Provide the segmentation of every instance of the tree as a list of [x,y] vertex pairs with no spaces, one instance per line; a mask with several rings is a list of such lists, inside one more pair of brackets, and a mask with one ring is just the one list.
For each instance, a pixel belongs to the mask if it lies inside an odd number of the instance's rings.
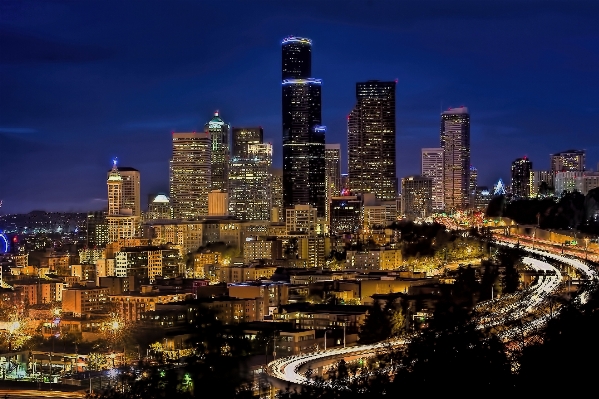
[[383,309],[379,303],[375,301],[368,310],[368,312],[364,322],[360,328],[359,333],[359,340],[361,344],[366,344],[378,342],[388,339],[391,336],[392,332],[391,324],[386,312]]

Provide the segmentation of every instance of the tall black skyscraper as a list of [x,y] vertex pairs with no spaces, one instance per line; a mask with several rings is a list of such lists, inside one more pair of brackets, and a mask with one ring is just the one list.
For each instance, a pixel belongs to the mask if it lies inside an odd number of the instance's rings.
[[356,84],[356,93],[357,103],[348,118],[348,140],[350,188],[352,192],[361,194],[374,193],[379,200],[388,201],[397,199],[396,158],[396,144],[395,96],[396,82],[371,80],[366,82],[360,82]]
[[283,199],[285,208],[292,207],[297,204],[310,204],[318,209],[318,216],[324,216],[326,201],[325,172],[325,128],[321,124],[321,80],[311,78],[311,42],[308,38],[288,37],[282,41],[282,111],[283,133]]
[[231,157],[237,157],[248,158],[248,146],[252,144],[263,144],[263,127],[234,128],[232,130],[232,142]]
[[519,158],[512,162],[511,169],[511,187],[512,195],[517,198],[529,198],[531,195],[531,174],[533,166],[531,161],[526,157]]

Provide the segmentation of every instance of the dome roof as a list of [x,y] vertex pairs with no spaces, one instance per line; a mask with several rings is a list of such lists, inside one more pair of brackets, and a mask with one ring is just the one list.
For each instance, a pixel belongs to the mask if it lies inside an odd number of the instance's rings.
[[152,202],[155,203],[169,203],[170,201],[168,197],[166,195],[162,194],[158,194],[154,199]]

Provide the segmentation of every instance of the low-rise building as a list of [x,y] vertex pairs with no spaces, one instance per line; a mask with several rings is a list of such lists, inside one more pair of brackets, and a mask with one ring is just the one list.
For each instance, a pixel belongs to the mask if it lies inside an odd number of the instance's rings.
[[362,251],[347,251],[346,258],[345,269],[350,270],[366,271],[383,270],[397,270],[402,264],[402,256],[401,249],[390,249],[383,247],[379,247],[378,249]]
[[105,306],[108,300],[109,291],[108,288],[98,287],[73,287],[63,290],[62,307],[62,313],[71,314],[75,317],[80,317],[87,313],[105,310]]
[[130,292],[117,295],[110,295],[109,299],[115,310],[124,321],[131,322],[139,321],[143,312],[151,311],[155,310],[157,304],[174,303],[191,299],[194,295],[187,293],[165,293],[158,291],[152,291],[150,287],[142,287],[142,292]]

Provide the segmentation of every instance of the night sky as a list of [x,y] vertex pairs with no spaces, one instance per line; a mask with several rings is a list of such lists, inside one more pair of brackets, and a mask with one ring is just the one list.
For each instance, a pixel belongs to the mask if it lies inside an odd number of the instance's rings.
[[[323,124],[328,127],[327,142],[346,144],[346,117],[355,102],[355,82],[372,79],[397,80],[397,161],[399,178],[420,172],[420,148],[439,146],[440,111],[449,107],[468,106],[471,114],[472,165],[479,169],[479,185],[492,186],[500,177],[509,184],[510,163],[518,157],[529,156],[535,169],[549,168],[549,154],[574,148],[587,150],[587,168],[596,170],[599,154],[599,1],[413,1],[225,1],[102,1],[38,2],[2,0],[0,4],[0,166],[3,178],[0,187],[3,214],[41,209],[51,211],[89,211],[105,207],[106,173],[117,156],[121,165],[135,167],[141,171],[142,207],[149,192],[168,192],[168,162],[171,151],[171,131],[200,131],[216,109],[231,126],[263,126],[266,139],[274,144],[276,165],[281,165],[281,39],[292,34],[313,39],[312,77],[323,79]],[[343,171],[347,170],[347,156],[343,152]]]

